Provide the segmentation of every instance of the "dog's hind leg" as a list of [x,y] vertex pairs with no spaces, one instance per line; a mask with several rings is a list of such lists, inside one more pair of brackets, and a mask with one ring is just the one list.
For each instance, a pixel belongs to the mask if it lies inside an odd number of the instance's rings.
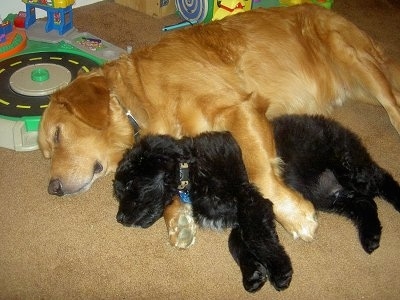
[[400,62],[397,60],[390,58],[386,58],[384,62],[384,66],[386,67],[386,71],[385,73],[387,78],[389,78],[395,98],[396,98],[397,104],[400,108]]
[[[241,252],[250,252],[257,262],[262,264],[265,268],[270,281],[276,290],[282,290],[287,288],[290,284],[293,272],[291,262],[283,247],[280,243],[275,227],[274,215],[271,202],[263,197],[253,186],[242,186],[242,194],[238,199],[238,207],[237,211],[238,217],[238,230],[240,230],[240,236],[246,249]],[[257,263],[250,260],[250,265],[245,266],[249,261],[240,261],[241,268],[247,271],[252,269],[255,271],[243,274],[244,278],[243,282],[253,287],[257,285],[257,278],[259,278],[260,268]],[[260,286],[263,281],[259,282]]]
[[400,212],[400,186],[389,173],[376,164],[371,158],[367,151],[356,137],[351,135],[347,135],[347,144],[346,149],[350,149],[350,151],[343,151],[340,155],[341,159],[337,161],[332,166],[333,171],[327,170],[320,174],[317,184],[307,189],[307,197],[311,199],[317,210],[321,210],[331,212],[335,212],[351,219],[358,229],[361,243],[364,249],[367,253],[371,253],[378,248],[381,234],[381,225],[378,216],[377,207],[374,201],[374,197],[381,197],[393,205],[396,210]]
[[344,188],[337,195],[332,207],[338,212],[345,215],[353,221],[358,228],[360,240],[363,247],[367,253],[371,253],[379,247],[381,231],[381,225],[378,216],[377,207],[374,201],[374,197],[381,197],[393,205],[396,210],[400,212],[400,186],[388,172],[376,164],[370,157],[365,149],[361,144],[357,147],[355,139],[352,144],[353,148],[349,155],[344,155],[340,167],[336,169],[336,176],[339,183]]
[[369,67],[372,71],[368,74],[364,74],[368,77],[373,75],[370,74],[376,74],[375,78],[368,78],[367,81],[369,80],[368,88],[369,88],[372,95],[379,101],[386,111],[393,126],[400,135],[400,108],[399,104],[400,100],[400,92],[392,86],[384,74],[378,69],[374,65]]
[[367,253],[371,253],[379,247],[381,232],[381,225],[378,216],[376,204],[373,199],[375,192],[374,183],[370,184],[363,184],[364,189],[362,194],[357,190],[357,186],[352,184],[350,178],[348,181],[350,187],[346,188],[341,185],[331,170],[327,170],[320,174],[317,184],[308,188],[308,196],[311,199],[317,210],[338,214],[346,217],[352,221],[358,230],[359,238],[363,248]]
[[345,190],[341,190],[338,194],[332,197],[332,205],[327,208],[320,208],[324,211],[336,213],[344,216],[351,220],[358,229],[359,238],[362,246],[365,251],[370,254],[379,247],[382,226],[378,217],[377,206],[373,199]]
[[379,183],[378,186],[378,195],[393,205],[395,209],[399,212],[400,212],[400,187],[397,181],[394,180],[392,176],[388,173],[384,171],[382,171],[382,178]]
[[[400,75],[400,66],[394,61],[387,58],[381,49],[371,40],[359,37],[359,43],[358,47],[354,47],[354,41],[347,41],[342,33],[334,32],[330,38],[335,41],[332,46],[336,51],[341,53],[341,57],[344,67],[343,74],[347,73],[350,77],[346,79],[344,84],[350,84],[349,92],[351,96],[356,96],[360,100],[369,103],[374,103],[377,101],[383,106],[387,113],[392,124],[400,135],[400,85],[399,81]],[[361,92],[361,97],[356,94]]]

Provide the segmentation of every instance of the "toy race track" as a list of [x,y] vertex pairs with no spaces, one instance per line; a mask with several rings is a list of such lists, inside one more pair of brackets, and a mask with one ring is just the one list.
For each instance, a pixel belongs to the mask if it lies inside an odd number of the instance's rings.
[[82,33],[72,30],[66,36],[61,36],[55,32],[44,33],[43,26],[38,21],[26,32],[28,37],[25,49],[12,56],[0,61],[0,147],[21,151],[38,150],[37,139],[37,132],[41,116],[48,103],[49,94],[66,85],[77,76],[78,72],[88,72],[92,69],[101,65],[105,62],[119,57],[125,51],[88,33]]
[[86,71],[99,65],[97,63],[83,56],[71,53],[63,52],[38,52],[36,53],[18,55],[0,62],[0,68],[1,72],[0,77],[1,94],[0,107],[1,114],[9,117],[18,118],[26,116],[38,116],[42,114],[42,110],[48,105],[48,95],[52,93],[56,90],[68,84],[77,75],[78,71],[82,69]]

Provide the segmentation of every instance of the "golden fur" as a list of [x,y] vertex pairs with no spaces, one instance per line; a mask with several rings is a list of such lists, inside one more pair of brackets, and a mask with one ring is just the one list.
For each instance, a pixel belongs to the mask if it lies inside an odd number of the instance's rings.
[[130,109],[141,127],[141,133],[163,133],[175,136],[194,135],[207,130],[230,130],[241,146],[246,167],[250,178],[273,203],[277,219],[292,235],[309,241],[313,236],[316,226],[313,206],[297,193],[283,185],[277,173],[275,148],[270,125],[266,120],[287,113],[326,114],[349,98],[380,104],[385,108],[396,130],[400,132],[399,104],[400,100],[400,67],[388,59],[369,37],[350,22],[328,10],[313,5],[301,5],[288,8],[259,9],[235,15],[222,20],[169,33],[157,44],[134,52],[87,74],[82,74],[68,86],[54,94],[43,116],[39,134],[40,146],[45,156],[51,159],[51,178],[59,181],[65,195],[87,190],[95,179],[115,169],[125,150],[133,144],[132,128],[124,114],[124,109]]

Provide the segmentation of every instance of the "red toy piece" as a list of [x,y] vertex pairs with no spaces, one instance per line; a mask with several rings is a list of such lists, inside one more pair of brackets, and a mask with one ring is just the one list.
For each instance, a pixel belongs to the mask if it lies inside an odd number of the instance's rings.
[[26,16],[26,12],[22,11],[21,10],[15,18],[14,21],[14,26],[18,28],[25,28],[25,22]]

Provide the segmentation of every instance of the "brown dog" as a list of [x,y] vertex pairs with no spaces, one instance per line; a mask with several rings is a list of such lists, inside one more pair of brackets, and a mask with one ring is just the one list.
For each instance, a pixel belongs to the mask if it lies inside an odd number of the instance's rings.
[[[48,192],[59,195],[71,194],[87,190],[95,179],[115,169],[125,150],[133,144],[133,129],[125,113],[130,110],[140,127],[142,135],[149,133],[168,134],[178,137],[185,135],[195,135],[207,130],[227,130],[232,133],[242,148],[244,161],[250,178],[273,203],[276,218],[293,236],[308,240],[312,239],[316,226],[313,206],[292,190],[283,185],[280,179],[271,126],[265,120],[287,113],[328,113],[336,105],[340,105],[347,98],[356,98],[367,102],[380,103],[386,110],[394,127],[400,133],[400,67],[386,57],[370,38],[350,22],[330,11],[313,5],[302,5],[288,8],[261,9],[238,14],[209,24],[196,26],[170,33],[156,45],[139,50],[87,74],[82,74],[68,86],[54,94],[43,116],[39,136],[39,143],[45,157],[51,158],[51,178]],[[177,232],[184,227],[194,231],[193,227],[187,227],[188,218],[182,220],[179,209],[166,220],[171,232]],[[180,246],[188,247],[182,239]]]

